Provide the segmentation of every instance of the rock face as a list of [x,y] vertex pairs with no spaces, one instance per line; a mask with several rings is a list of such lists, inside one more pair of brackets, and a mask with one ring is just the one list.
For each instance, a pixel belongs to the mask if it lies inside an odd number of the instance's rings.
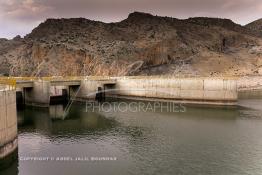
[[250,28],[250,26],[241,26],[227,19],[205,18],[191,18],[184,20],[166,17],[159,17],[144,13],[134,12],[129,15],[127,19],[117,23],[103,23],[82,18],[64,19],[48,19],[42,23],[29,34],[23,38],[17,36],[12,40],[0,39],[0,73],[7,75],[18,76],[38,76],[83,75],[186,75],[196,76],[247,75],[259,74],[259,64],[258,63],[261,59],[261,52],[258,48],[262,47],[262,38],[259,32]]
[[253,22],[251,22],[251,23],[246,25],[246,28],[250,29],[254,31],[256,31],[260,33],[262,36],[262,19],[258,19],[260,20],[257,20]]

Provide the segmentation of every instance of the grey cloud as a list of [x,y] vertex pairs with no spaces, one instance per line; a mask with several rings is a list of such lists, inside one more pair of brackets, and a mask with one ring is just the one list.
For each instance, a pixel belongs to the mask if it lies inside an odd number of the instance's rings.
[[230,18],[238,23],[245,24],[249,22],[262,17],[261,12],[262,8],[262,4],[261,0],[0,0],[0,37],[4,36],[11,37],[6,34],[7,27],[9,29],[18,25],[21,30],[18,34],[23,34],[30,32],[28,28],[32,28],[41,21],[47,18],[72,17],[85,17],[90,19],[101,20],[105,22],[112,22],[121,20],[127,17],[130,12],[137,11],[149,12],[150,13],[161,16],[170,16],[180,18],[186,18],[196,16],[205,16],[226,18]]

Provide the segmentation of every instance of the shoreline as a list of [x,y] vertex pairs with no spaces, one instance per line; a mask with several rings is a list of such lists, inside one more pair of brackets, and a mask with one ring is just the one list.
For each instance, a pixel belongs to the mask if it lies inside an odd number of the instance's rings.
[[238,92],[247,91],[257,91],[261,90],[262,92],[262,76],[246,76],[239,78],[237,81],[237,86]]

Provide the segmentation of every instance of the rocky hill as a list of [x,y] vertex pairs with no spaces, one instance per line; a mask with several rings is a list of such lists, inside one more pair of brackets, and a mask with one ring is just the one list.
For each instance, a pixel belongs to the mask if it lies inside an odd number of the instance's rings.
[[262,38],[259,32],[250,28],[250,26],[241,26],[227,19],[205,18],[191,18],[184,20],[166,17],[160,17],[138,12],[134,12],[129,15],[127,19],[117,23],[103,23],[82,18],[64,19],[48,19],[42,23],[29,34],[23,38],[17,36],[12,40],[0,39],[0,73],[5,75],[22,76],[44,76],[75,75],[177,75],[202,76],[231,76],[254,75],[262,74]]
[[258,19],[260,20],[257,20],[246,25],[246,29],[247,28],[254,31],[259,32],[262,36],[262,19]]

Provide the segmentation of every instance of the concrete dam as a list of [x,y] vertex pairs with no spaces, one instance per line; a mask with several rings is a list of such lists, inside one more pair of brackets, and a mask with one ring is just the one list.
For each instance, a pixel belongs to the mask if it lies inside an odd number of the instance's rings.
[[111,78],[82,78],[71,80],[65,80],[67,79],[59,80],[54,79],[52,80],[45,80],[41,79],[35,80],[21,80],[16,82],[16,90],[23,99],[23,103],[27,105],[44,106],[49,106],[52,98],[63,95],[69,98],[78,101],[89,99],[87,100],[94,100],[99,88],[103,95],[108,97],[137,99],[148,100],[166,100],[187,103],[199,104],[222,105],[236,105],[238,97],[237,90],[237,81],[233,79],[211,78],[177,78],[139,77],[113,77]]
[[217,78],[185,78],[151,77],[88,77],[66,78],[57,77],[55,78],[16,78],[12,78],[0,79],[0,160],[4,157],[11,155],[17,148],[17,120],[16,109],[17,103],[25,105],[48,107],[54,99],[65,98],[72,101],[94,100],[99,92],[103,97],[120,98],[126,98],[138,100],[171,101],[182,103],[213,105],[236,105],[238,100],[237,85],[237,81],[233,79]]

